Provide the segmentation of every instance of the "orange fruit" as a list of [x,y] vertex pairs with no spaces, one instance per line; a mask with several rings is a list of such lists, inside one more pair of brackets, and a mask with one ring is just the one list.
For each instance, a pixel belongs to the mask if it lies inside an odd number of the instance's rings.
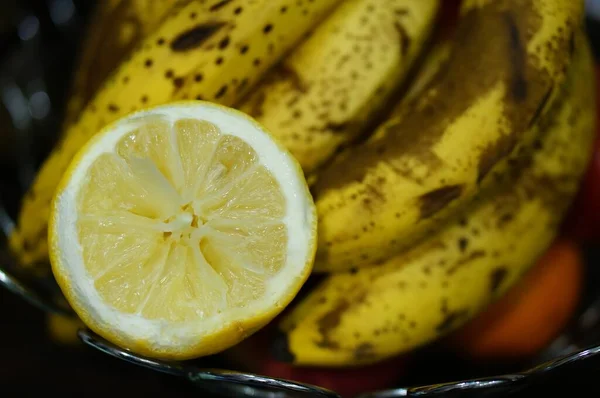
[[575,242],[565,239],[558,239],[515,287],[481,314],[449,337],[450,345],[462,355],[479,360],[523,359],[538,353],[560,334],[576,310],[581,294],[584,271],[584,262],[581,250]]

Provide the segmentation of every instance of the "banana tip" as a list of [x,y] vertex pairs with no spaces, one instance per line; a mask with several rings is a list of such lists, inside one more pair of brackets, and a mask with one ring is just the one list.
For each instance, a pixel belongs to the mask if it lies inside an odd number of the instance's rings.
[[277,360],[281,362],[289,363],[293,363],[296,357],[290,352],[289,347],[288,337],[283,331],[277,330],[274,335],[270,349],[272,356]]

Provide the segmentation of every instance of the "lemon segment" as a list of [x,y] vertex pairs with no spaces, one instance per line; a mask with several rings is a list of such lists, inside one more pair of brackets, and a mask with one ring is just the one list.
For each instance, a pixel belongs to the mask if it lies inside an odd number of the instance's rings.
[[[127,117],[110,126],[82,148],[65,175],[54,200],[49,234],[53,271],[67,298],[87,325],[113,342],[153,356],[189,357],[212,353],[234,343],[275,316],[295,295],[310,272],[315,251],[316,221],[314,206],[300,168],[293,158],[273,141],[259,125],[238,111],[202,102],[161,106]],[[203,340],[214,342],[211,348],[203,344]]]

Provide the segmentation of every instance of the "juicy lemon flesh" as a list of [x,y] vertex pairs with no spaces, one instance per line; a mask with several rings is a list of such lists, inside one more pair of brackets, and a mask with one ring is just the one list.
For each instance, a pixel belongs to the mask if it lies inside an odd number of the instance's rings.
[[229,308],[243,307],[263,296],[268,280],[286,264],[287,230],[284,220],[286,202],[279,185],[269,171],[261,164],[255,151],[242,139],[225,133],[209,122],[192,119],[182,119],[172,124],[153,116],[140,127],[125,135],[117,144],[114,151],[101,154],[89,168],[86,180],[78,194],[78,211],[77,230],[86,269],[94,281],[95,288],[106,303],[123,313],[140,315],[145,318],[178,322],[199,320],[225,311]]

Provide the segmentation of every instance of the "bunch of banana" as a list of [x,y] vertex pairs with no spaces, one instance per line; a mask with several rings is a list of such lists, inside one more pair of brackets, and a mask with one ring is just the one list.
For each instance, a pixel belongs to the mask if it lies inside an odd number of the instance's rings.
[[415,349],[436,339],[460,326],[509,289],[549,246],[555,237],[560,223],[577,189],[590,157],[595,128],[596,95],[593,81],[595,77],[591,52],[582,33],[574,38],[575,52],[566,82],[560,87],[547,115],[536,122],[534,143],[521,148],[519,156],[513,158],[504,174],[497,176],[497,184],[486,192],[480,192],[466,210],[459,212],[435,234],[405,253],[388,259],[379,266],[338,273],[327,277],[282,320],[281,327],[283,334],[275,346],[279,358],[299,365],[348,366],[374,362]]
[[183,6],[193,0],[108,0],[98,2],[90,21],[86,36],[81,44],[75,73],[63,122],[65,128],[74,122],[77,117],[111,73],[126,57],[142,39],[155,30],[170,12]]
[[[47,224],[49,204],[61,175],[78,149],[106,124],[128,113],[149,106],[185,99],[204,99],[227,105],[235,105],[263,75],[328,15],[341,0],[318,0],[298,2],[283,0],[194,0],[173,11],[157,28],[137,45],[136,49],[117,68],[81,112],[76,123],[69,126],[58,144],[42,167],[23,201],[16,229],[10,238],[10,244],[20,263],[33,270],[41,262],[47,262]],[[40,269],[49,270],[45,264]]]
[[507,173],[507,158],[532,139],[531,128],[544,115],[557,92],[572,57],[574,32],[580,26],[583,13],[583,2],[567,0],[477,0],[464,0],[449,59],[425,91],[407,106],[401,106],[392,118],[382,125],[368,142],[343,153],[319,173],[314,189],[319,221],[317,257],[314,270],[321,272],[333,272],[378,264],[411,247],[428,234],[435,232],[448,218],[467,205],[479,191],[494,185],[498,175]]

